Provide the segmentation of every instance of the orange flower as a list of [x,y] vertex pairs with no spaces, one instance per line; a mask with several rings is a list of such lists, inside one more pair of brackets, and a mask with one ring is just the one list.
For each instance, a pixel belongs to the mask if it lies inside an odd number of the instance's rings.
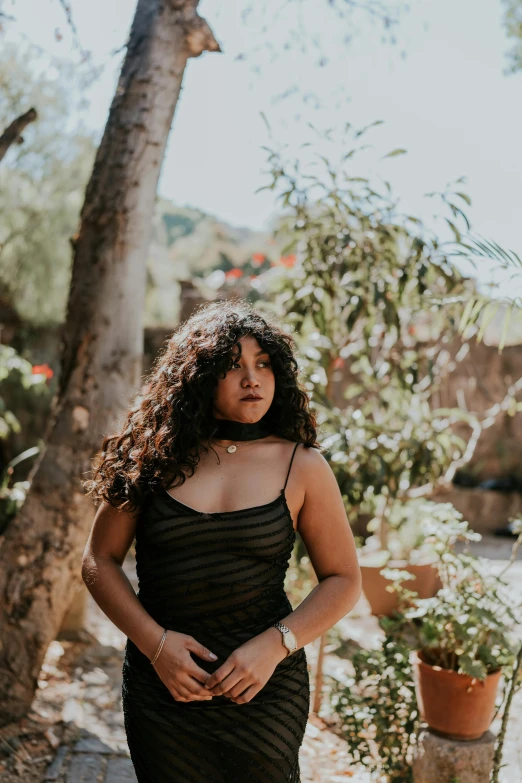
[[48,364],[43,364],[41,365],[36,365],[32,366],[32,371],[31,371],[33,375],[44,375],[48,381],[53,377],[54,373],[52,369],[50,368]]
[[296,259],[296,255],[293,254],[281,257],[280,262],[283,266],[288,267],[292,267],[295,265]]
[[229,270],[225,273],[225,278],[229,279],[230,278],[239,278],[243,276],[243,271],[238,268],[234,268]]
[[262,265],[265,260],[266,256],[264,254],[260,253],[253,253],[252,256],[252,261],[254,266],[258,266]]

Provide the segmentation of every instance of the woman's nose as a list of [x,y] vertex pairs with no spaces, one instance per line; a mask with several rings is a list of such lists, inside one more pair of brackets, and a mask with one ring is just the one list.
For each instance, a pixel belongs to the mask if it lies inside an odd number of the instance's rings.
[[252,385],[259,385],[259,381],[258,381],[254,370],[253,369],[249,371],[247,368],[243,380],[248,383]]

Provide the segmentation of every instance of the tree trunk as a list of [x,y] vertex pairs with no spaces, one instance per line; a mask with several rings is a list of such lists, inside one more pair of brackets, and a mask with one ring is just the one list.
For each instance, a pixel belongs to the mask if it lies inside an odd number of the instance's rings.
[[125,60],[84,202],[78,234],[73,240],[74,259],[63,347],[61,377],[44,452],[36,468],[24,507],[7,528],[0,555],[0,725],[23,716],[31,705],[45,651],[57,633],[76,584],[81,583],[81,560],[93,513],[92,502],[83,493],[82,482],[105,433],[112,429],[136,390],[141,371],[142,343],[142,315],[145,287],[145,265],[159,173],[187,59],[219,48],[207,24],[196,12],[198,0],[139,0],[130,34]]

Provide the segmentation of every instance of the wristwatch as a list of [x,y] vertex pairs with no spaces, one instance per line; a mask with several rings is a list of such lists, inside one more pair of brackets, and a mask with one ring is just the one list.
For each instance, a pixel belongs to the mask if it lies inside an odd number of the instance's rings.
[[287,626],[280,622],[277,622],[272,625],[275,627],[281,632],[282,636],[282,644],[286,647],[287,651],[287,656],[291,654],[297,650],[297,644],[295,636],[291,630]]

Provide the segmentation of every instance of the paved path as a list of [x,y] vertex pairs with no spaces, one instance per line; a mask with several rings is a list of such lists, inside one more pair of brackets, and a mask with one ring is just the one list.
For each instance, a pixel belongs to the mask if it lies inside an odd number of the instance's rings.
[[66,745],[61,745],[54,760],[45,773],[43,781],[64,781],[68,783],[137,783],[132,763],[126,752],[116,752],[86,730],[71,749]]

